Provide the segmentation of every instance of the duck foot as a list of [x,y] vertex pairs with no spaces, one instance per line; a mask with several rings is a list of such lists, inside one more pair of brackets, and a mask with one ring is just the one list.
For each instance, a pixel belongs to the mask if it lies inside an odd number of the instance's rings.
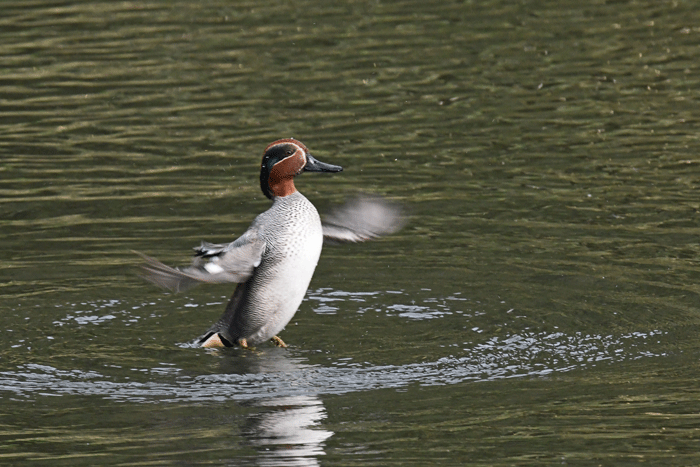
[[226,345],[219,334],[215,332],[204,341],[201,346],[205,348],[222,348],[226,347]]
[[247,343],[247,340],[244,338],[240,338],[237,342],[240,347],[245,349],[249,349],[250,348]]
[[288,347],[284,342],[279,336],[275,336],[271,338],[271,340],[275,345],[279,347],[286,348]]

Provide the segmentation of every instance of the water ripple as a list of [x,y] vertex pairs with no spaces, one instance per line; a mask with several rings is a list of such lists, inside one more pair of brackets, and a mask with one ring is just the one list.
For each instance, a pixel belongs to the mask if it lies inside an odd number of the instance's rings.
[[312,365],[292,351],[269,349],[243,358],[225,359],[231,367],[219,374],[192,376],[184,376],[179,368],[160,366],[148,369],[132,369],[150,375],[151,380],[144,382],[130,381],[94,371],[62,370],[47,365],[27,364],[18,366],[17,370],[0,372],[0,391],[19,397],[82,395],[98,396],[112,400],[147,403],[164,402],[206,402],[314,395],[342,394],[384,388],[401,388],[413,383],[428,386],[529,376],[544,376],[594,366],[603,362],[617,362],[663,355],[646,349],[645,343],[664,334],[661,330],[648,333],[634,332],[620,337],[583,334],[568,335],[564,333],[517,334],[502,338],[495,337],[484,343],[465,348],[462,354],[440,358],[434,361],[401,365],[365,365],[340,363],[330,366]]

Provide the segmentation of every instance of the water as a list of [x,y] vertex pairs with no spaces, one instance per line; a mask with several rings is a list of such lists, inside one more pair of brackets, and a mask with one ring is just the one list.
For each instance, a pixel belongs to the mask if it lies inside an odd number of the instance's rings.
[[[426,465],[558,465],[697,464],[698,362],[698,244],[697,32],[691,2],[473,2],[237,3],[211,1],[195,3],[5,2],[0,20],[0,90],[0,237],[2,241],[0,337],[0,458],[8,464],[67,465]],[[368,244],[326,246],[305,302],[282,335],[290,349],[263,346],[254,351],[193,349],[187,343],[217,319],[232,289],[226,286],[199,287],[184,294],[169,295],[137,279],[135,249],[174,265],[187,263],[190,249],[201,241],[229,242],[269,205],[257,186],[259,157],[268,142],[291,135],[300,139],[322,160],[346,167],[340,175],[301,175],[296,186],[323,212],[361,190],[382,195],[406,205],[410,223],[399,233]]]

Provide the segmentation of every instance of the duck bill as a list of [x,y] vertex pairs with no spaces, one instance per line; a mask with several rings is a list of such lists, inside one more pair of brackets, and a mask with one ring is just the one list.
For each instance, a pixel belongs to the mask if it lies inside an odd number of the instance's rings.
[[306,154],[307,162],[302,171],[315,172],[339,172],[344,169],[340,166],[325,163],[318,160],[309,154]]

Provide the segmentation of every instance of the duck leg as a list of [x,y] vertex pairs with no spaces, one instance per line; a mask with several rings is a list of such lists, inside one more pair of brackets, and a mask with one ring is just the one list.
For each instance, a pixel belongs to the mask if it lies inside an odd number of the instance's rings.
[[275,336],[271,338],[271,340],[276,346],[284,348],[287,348],[287,346],[282,339],[278,336]]

